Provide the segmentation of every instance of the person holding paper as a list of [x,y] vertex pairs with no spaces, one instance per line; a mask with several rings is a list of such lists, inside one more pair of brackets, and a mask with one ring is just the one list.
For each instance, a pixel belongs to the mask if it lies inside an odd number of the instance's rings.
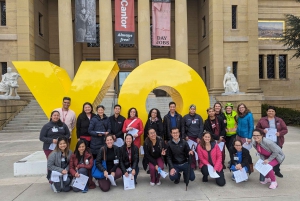
[[122,139],[123,142],[124,138],[124,133],[122,131],[123,126],[125,119],[126,118],[121,115],[120,114],[121,110],[121,106],[117,104],[114,107],[114,114],[111,116],[109,118],[111,125],[111,133],[113,136],[115,142],[118,138]]
[[[69,148],[69,144],[68,139],[70,138],[64,137],[59,137],[57,140],[57,145],[55,149],[49,156],[47,162],[47,167],[49,171],[48,173],[51,174],[52,171],[60,172],[62,176],[70,174],[69,173],[69,164],[72,153],[72,152]],[[64,191],[62,192],[67,192],[71,190],[70,183],[71,183],[71,179],[69,176],[65,177],[67,179],[63,179],[60,175],[59,181],[58,182],[54,182],[50,181],[50,183],[51,187],[54,192],[59,192]],[[47,178],[50,178],[50,175],[48,175]]]
[[[250,164],[252,164],[252,158],[249,152],[246,148],[242,147],[242,143],[241,141],[236,139],[233,143],[233,145],[229,150],[231,162],[230,160],[230,170],[233,171],[241,170],[243,167],[247,173],[251,174],[250,168]],[[232,180],[235,180],[233,173],[232,175]]]
[[[181,174],[180,172],[184,172],[183,173],[184,180],[185,182],[187,177],[190,181],[195,181],[195,177],[194,170],[188,166],[191,166],[188,162],[189,155],[193,155],[194,153],[189,147],[188,143],[184,140],[180,138],[180,134],[179,129],[175,127],[171,129],[171,133],[172,139],[168,142],[168,146],[166,156],[167,154],[167,160],[169,167],[169,176],[170,180],[177,184],[180,182]],[[188,176],[188,172],[190,173]]]
[[48,159],[49,154],[52,152],[55,147],[57,143],[57,139],[64,136],[69,139],[70,135],[70,132],[66,124],[63,123],[60,119],[60,113],[57,111],[52,111],[51,115],[50,116],[50,121],[42,127],[41,132],[40,130],[40,135],[39,139],[43,142],[43,149],[47,159]]
[[[283,148],[284,141],[284,137],[288,132],[287,126],[286,125],[284,121],[280,118],[276,116],[276,108],[273,106],[268,106],[267,111],[266,110],[267,115],[266,117],[262,117],[258,122],[256,126],[256,129],[258,129],[264,133],[266,137],[266,135],[270,129],[276,130],[275,131],[276,139],[275,143],[276,142],[279,147]],[[275,175],[279,177],[283,177],[283,176],[280,171],[280,164],[274,166]]]
[[93,155],[93,158],[97,158],[97,154],[99,153],[99,149],[105,145],[105,136],[109,134],[111,131],[111,125],[108,117],[104,114],[105,108],[103,105],[99,105],[96,107],[97,113],[97,115],[93,117],[90,121],[90,125],[89,126],[88,131],[91,136],[91,140],[90,145],[91,151]]
[[123,146],[120,149],[120,167],[122,171],[123,175],[125,175],[125,177],[128,177],[130,173],[133,177],[134,175],[135,184],[137,184],[137,176],[139,172],[139,166],[138,168],[139,158],[139,151],[138,147],[133,144],[133,136],[129,134],[126,134],[125,138],[125,142]]
[[164,137],[163,132],[163,125],[161,115],[159,110],[155,108],[153,108],[149,111],[148,118],[148,119],[145,125],[144,132],[144,140],[148,137],[148,133],[149,128],[153,128],[156,132],[157,136],[158,136],[162,138]]
[[220,149],[213,138],[211,133],[207,131],[205,131],[203,135],[203,137],[198,147],[197,146],[197,151],[199,158],[199,166],[203,175],[202,181],[204,182],[208,182],[209,171],[208,166],[212,166],[213,168],[214,173],[217,173],[220,177],[216,178],[216,182],[218,186],[224,186],[226,183],[224,176],[222,161],[222,154]]
[[252,135],[252,133],[254,129],[254,119],[252,114],[245,104],[241,103],[242,104],[239,104],[237,108],[238,116],[237,120],[238,124],[237,129],[237,134],[236,139],[242,140],[243,144],[247,141],[247,143],[251,143]]
[[[253,147],[256,149],[260,156],[260,159],[264,161],[264,164],[268,164],[274,167],[275,166],[282,163],[285,157],[283,153],[281,148],[274,142],[262,136],[265,134],[260,130],[256,128],[253,132]],[[271,189],[276,189],[278,185],[276,179],[273,169],[272,168],[266,176],[265,175],[265,180],[259,183],[264,184],[270,183],[272,184],[268,187]]]
[[90,147],[91,136],[88,131],[90,121],[95,115],[93,112],[93,107],[91,103],[87,102],[83,104],[83,108],[82,113],[78,116],[76,124],[77,139],[79,140],[83,140],[86,144],[87,147]]
[[[99,179],[98,182],[100,189],[104,192],[106,192],[110,190],[111,183],[108,177],[111,176],[115,179],[114,180],[118,179],[122,176],[122,172],[119,166],[120,154],[119,147],[113,145],[114,141],[112,136],[113,135],[109,134],[105,137],[105,144],[102,148],[101,147],[97,156],[96,163],[97,168],[104,173],[105,178],[103,179]],[[106,159],[106,164],[107,168],[102,167],[102,160]]]
[[142,121],[139,117],[138,119],[138,113],[136,109],[137,108],[130,108],[128,112],[128,116],[126,120],[124,122],[122,131],[125,133],[129,133],[133,135],[134,139],[134,145],[140,148],[141,144],[141,139],[140,137],[143,133],[144,129]]
[[[223,139],[225,139],[226,129],[225,131],[226,126],[223,119],[222,118],[215,115],[215,109],[213,108],[208,108],[207,111],[208,115],[208,119],[205,120],[204,126],[204,130],[209,132],[214,140],[218,141],[218,143],[226,141]],[[221,149],[222,155],[222,159],[223,169],[226,169],[226,167],[224,163],[225,159],[225,150],[224,147],[222,151]]]
[[147,130],[148,136],[144,143],[144,158],[148,164],[149,165],[150,179],[150,186],[159,185],[161,185],[160,176],[161,176],[158,172],[159,168],[164,169],[164,163],[163,158],[166,154],[165,144],[162,138],[158,136],[157,136],[156,132],[154,128],[149,128],[148,132]]
[[[69,166],[70,168],[70,173],[73,177],[77,178],[80,177],[80,174],[90,177],[87,184],[82,192],[85,193],[89,190],[87,189],[92,189],[96,188],[96,184],[92,181],[91,170],[93,166],[93,159],[92,155],[87,149],[87,147],[84,140],[79,140],[77,143],[75,150],[71,157]],[[80,189],[73,187],[73,191],[75,192],[79,192],[81,190]]]

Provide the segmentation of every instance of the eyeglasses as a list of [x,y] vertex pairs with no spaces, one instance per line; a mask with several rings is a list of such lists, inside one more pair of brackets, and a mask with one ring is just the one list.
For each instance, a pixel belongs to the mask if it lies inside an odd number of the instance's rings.
[[262,135],[260,135],[253,135],[253,137],[258,137]]

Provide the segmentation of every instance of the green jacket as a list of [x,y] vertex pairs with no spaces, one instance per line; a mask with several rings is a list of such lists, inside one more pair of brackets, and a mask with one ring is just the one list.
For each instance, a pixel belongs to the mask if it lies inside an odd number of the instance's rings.
[[232,111],[232,113],[231,114],[227,114],[226,112],[224,113],[226,117],[227,124],[226,129],[226,136],[231,136],[236,134],[237,123],[236,118],[237,113],[236,111]]

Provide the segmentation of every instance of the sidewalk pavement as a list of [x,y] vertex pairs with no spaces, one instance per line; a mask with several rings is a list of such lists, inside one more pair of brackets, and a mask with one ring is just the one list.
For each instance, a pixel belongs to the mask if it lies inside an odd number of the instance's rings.
[[[150,177],[145,173],[140,162],[140,173],[137,180],[138,184],[135,190],[124,191],[123,186],[122,179],[117,180],[117,187],[111,187],[111,191],[104,193],[98,188],[87,191],[89,193],[76,193],[72,191],[67,193],[54,193],[51,189],[45,175],[33,177],[13,177],[13,163],[35,152],[42,150],[42,142],[38,141],[39,133],[29,133],[25,135],[6,133],[8,134],[1,134],[0,143],[0,155],[1,159],[0,168],[0,201],[9,201],[13,200],[18,201],[29,200],[34,201],[73,200],[71,201],[84,200],[121,200],[125,201],[146,200],[166,201],[185,200],[246,200],[264,200],[268,201],[287,200],[300,200],[300,176],[299,172],[300,168],[300,128],[296,127],[288,127],[289,131],[285,138],[286,140],[283,148],[286,158],[281,167],[281,171],[284,176],[283,178],[277,178],[278,188],[274,190],[268,189],[268,185],[263,185],[259,183],[259,173],[256,171],[251,174],[248,181],[237,184],[231,180],[231,174],[227,168],[225,171],[226,185],[223,187],[218,187],[215,183],[214,179],[209,179],[208,183],[202,183],[202,175],[199,170],[195,171],[196,177],[195,181],[189,183],[188,191],[185,191],[185,185],[182,178],[179,184],[176,185],[167,178],[161,180],[162,185],[152,187],[149,185]],[[258,160],[252,147],[251,152],[254,163]],[[227,162],[229,157],[227,152],[226,157]]]

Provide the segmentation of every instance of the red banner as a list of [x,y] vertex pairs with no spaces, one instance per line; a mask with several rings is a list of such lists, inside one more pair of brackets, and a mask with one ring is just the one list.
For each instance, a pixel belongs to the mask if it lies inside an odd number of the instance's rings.
[[155,46],[171,46],[170,31],[171,8],[171,4],[170,0],[152,0],[152,45]]
[[134,7],[134,0],[115,0],[115,43],[126,44],[135,44],[135,28]]

